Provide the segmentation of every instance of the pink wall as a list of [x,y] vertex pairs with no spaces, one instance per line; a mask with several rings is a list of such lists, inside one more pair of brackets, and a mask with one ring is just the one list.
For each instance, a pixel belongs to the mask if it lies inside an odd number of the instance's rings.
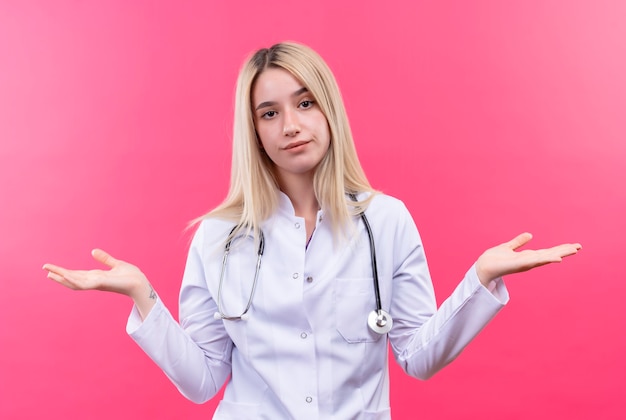
[[396,419],[429,418],[623,418],[626,414],[626,334],[623,236],[626,231],[626,5],[620,1],[397,1],[250,2],[246,8],[235,2],[3,0],[0,4],[0,319],[0,418],[210,418],[217,401],[198,406],[186,401],[125,333],[124,324],[131,305],[125,298],[109,294],[72,292],[46,279],[40,268],[45,261],[73,267],[93,267],[88,251],[97,245],[142,267],[174,314],[188,238],[183,230],[187,222],[220,202],[227,188],[233,87],[237,71],[248,51],[286,39],[298,40],[320,51],[334,70],[344,93],[361,159],[374,186],[405,201],[422,232],[439,298],[443,299],[482,250],[527,229],[535,234],[534,248],[566,241],[581,241],[584,252],[562,264],[507,279],[513,300],[457,361],[428,382],[417,382],[392,367],[392,409]]

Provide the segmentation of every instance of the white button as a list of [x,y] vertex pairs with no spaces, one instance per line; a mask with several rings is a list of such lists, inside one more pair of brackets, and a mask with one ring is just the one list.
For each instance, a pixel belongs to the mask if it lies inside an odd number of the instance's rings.
[[322,222],[323,218],[322,214],[321,216],[320,214],[318,221],[320,224]]
[[311,398],[313,397],[308,396],[310,397],[306,397],[306,401],[307,403],[311,403],[313,399]]
[[295,228],[298,229],[300,228],[300,223],[296,222],[294,225]]
[[313,281],[313,277],[309,276],[306,278],[306,280],[308,283],[312,283]]
[[302,332],[301,334],[301,338],[304,339],[308,338],[307,337],[307,333],[306,332]]
[[293,279],[297,279],[299,275],[298,275],[297,271],[296,273],[293,273]]

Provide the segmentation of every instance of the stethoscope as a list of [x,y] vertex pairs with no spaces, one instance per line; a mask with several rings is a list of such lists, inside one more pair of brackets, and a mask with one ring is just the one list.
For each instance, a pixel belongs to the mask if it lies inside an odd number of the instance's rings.
[[[369,328],[374,332],[380,334],[387,334],[391,329],[393,324],[393,320],[389,313],[382,309],[380,290],[377,268],[375,248],[373,236],[369,222],[364,212],[360,212],[359,215],[363,222],[368,235],[370,248],[371,264],[376,304],[376,309],[369,313],[367,321]],[[221,298],[224,276],[232,243],[234,239],[233,234],[239,226],[235,226],[231,231],[229,235],[230,238],[225,245],[217,296],[217,307],[218,311],[214,315],[214,319],[232,320],[245,320],[249,319],[249,312],[253,299],[256,288],[262,257],[264,250],[264,234],[260,230],[259,241],[259,246],[257,252],[257,259],[254,278],[248,301],[242,313],[237,316],[233,316],[227,315],[223,312]],[[352,201],[358,201],[355,194],[349,194]]]

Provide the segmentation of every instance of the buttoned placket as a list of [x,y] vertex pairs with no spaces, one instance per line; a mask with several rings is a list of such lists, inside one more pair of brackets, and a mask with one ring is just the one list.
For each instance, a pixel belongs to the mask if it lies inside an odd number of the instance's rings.
[[[323,220],[323,214],[322,210],[319,210],[317,214],[315,230],[314,229],[313,235],[315,235],[315,232],[319,227]],[[305,273],[304,277],[303,277],[308,285],[310,285],[313,283],[314,279],[313,275],[310,273]],[[313,238],[311,238],[312,242]]]
[[[296,221],[295,221],[293,225],[296,230],[298,230],[302,227],[301,226],[300,222]],[[294,272],[292,275],[292,278],[295,280],[297,280],[299,276],[299,274],[298,272]]]
[[[318,408],[317,406],[319,401],[316,394],[309,394],[304,397],[306,409],[313,409],[313,407],[317,413]],[[305,261],[306,259],[306,255],[312,244],[314,237],[320,226],[323,220],[323,214],[320,209],[316,217],[316,225],[308,244],[305,254]],[[309,346],[312,346],[314,353],[315,351],[315,342],[312,336],[312,331],[301,331],[300,337],[303,341],[307,341]],[[302,275],[303,287],[311,287],[314,283],[314,273],[307,273],[306,268]],[[316,378],[315,372],[311,372],[314,374],[310,378]],[[317,389],[317,385],[316,387],[312,389]]]
[[[301,389],[302,400],[303,418],[313,418],[317,417],[319,413],[317,403],[317,384],[313,378],[317,378],[315,364],[315,342],[312,338],[312,331],[308,330],[300,330],[298,338],[301,344],[297,347],[303,348],[302,356],[304,360],[312,359],[303,363],[302,367],[308,371],[305,376],[314,380],[307,380],[305,385]],[[301,281],[304,288],[313,282],[313,275],[306,275],[303,266],[300,271],[294,271],[291,275],[290,281]],[[301,231],[304,226],[304,222],[294,220],[292,224],[294,230]],[[318,224],[322,219],[318,211],[318,216],[316,220],[316,229]],[[306,260],[306,247],[304,250]],[[306,243],[306,233],[304,233]]]

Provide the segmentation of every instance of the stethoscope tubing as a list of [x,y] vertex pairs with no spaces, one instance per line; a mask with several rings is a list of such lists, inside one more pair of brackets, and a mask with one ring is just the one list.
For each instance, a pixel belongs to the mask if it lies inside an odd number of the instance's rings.
[[229,239],[225,245],[225,249],[222,261],[222,265],[220,275],[220,279],[218,288],[217,301],[218,310],[215,314],[215,319],[238,320],[247,319],[249,310],[252,303],[256,288],[261,265],[261,262],[264,251],[264,235],[262,231],[260,231],[259,240],[259,246],[257,252],[257,260],[255,270],[255,274],[251,291],[248,301],[244,310],[239,316],[229,316],[224,313],[221,306],[221,295],[223,284],[223,279],[225,272],[229,255],[232,242],[235,238],[233,235],[240,225],[236,225],[229,233]]
[[[385,334],[390,331],[393,324],[393,320],[389,313],[383,310],[380,292],[380,288],[374,239],[371,227],[364,211],[360,211],[359,215],[363,222],[368,236],[369,242],[373,282],[375,295],[376,307],[368,316],[367,323],[371,330],[379,334]],[[230,320],[246,320],[249,316],[248,311],[250,310],[256,289],[259,274],[261,265],[262,256],[264,252],[264,233],[259,229],[259,247],[257,253],[257,259],[254,278],[250,295],[244,311],[238,316],[232,316],[226,315],[223,311],[221,298],[224,276],[226,269],[232,241],[239,235],[235,235],[236,231],[243,226],[237,225],[230,231],[226,245],[223,257],[217,296],[217,311],[214,315],[215,319]],[[354,202],[358,201],[356,194],[350,192],[349,196]]]
[[372,271],[376,304],[376,309],[379,314],[382,310],[382,304],[381,300],[378,273],[376,256],[374,239],[369,222],[364,212],[360,212],[360,216],[365,226],[368,236],[369,240]]

